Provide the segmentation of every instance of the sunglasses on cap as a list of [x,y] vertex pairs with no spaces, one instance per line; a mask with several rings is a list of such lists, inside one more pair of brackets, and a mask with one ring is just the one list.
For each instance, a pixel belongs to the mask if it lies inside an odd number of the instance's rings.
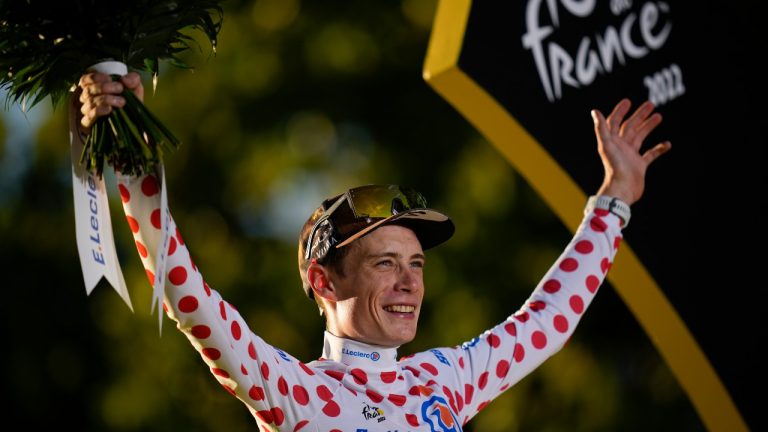
[[[322,215],[318,218],[308,236],[305,246],[305,259],[315,258],[322,259],[332,247],[342,247],[363,236],[384,223],[402,219],[412,221],[419,220],[427,222],[424,226],[416,224],[420,227],[414,230],[421,241],[423,236],[418,235],[428,230],[429,243],[441,243],[453,234],[453,224],[446,215],[428,208],[425,197],[414,189],[393,185],[368,185],[350,189],[340,196],[328,206]],[[447,227],[440,228],[439,241],[432,241],[435,229],[426,225],[434,225],[433,221],[450,225],[450,232],[445,231]]]

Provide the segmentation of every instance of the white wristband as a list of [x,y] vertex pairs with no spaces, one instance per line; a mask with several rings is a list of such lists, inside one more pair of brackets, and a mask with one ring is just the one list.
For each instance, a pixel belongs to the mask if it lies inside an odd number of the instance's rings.
[[589,214],[592,210],[596,208],[605,210],[619,217],[623,223],[623,228],[628,225],[631,215],[631,210],[629,205],[623,201],[617,198],[603,195],[598,196],[590,196],[585,207],[585,214]]

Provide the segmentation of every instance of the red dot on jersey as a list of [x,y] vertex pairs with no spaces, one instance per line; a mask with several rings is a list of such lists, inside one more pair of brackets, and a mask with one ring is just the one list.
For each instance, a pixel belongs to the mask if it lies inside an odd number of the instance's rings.
[[185,244],[178,228],[177,226],[176,231],[176,237],[179,243],[179,244],[183,246]]
[[181,312],[188,313],[194,312],[198,307],[198,300],[193,296],[186,296],[180,299],[178,303],[178,307]]
[[575,250],[580,253],[583,254],[587,254],[591,253],[594,249],[593,243],[588,240],[580,240],[575,246]]
[[227,321],[226,308],[224,301],[220,301],[219,306],[220,310],[220,314],[223,320]]
[[299,365],[304,372],[308,374],[306,375],[312,376],[316,374],[308,367],[308,366],[301,362],[299,362]]
[[204,281],[203,282],[203,286],[207,296],[210,297],[211,295],[211,290],[208,284]]
[[420,425],[416,416],[412,414],[406,414],[405,417],[406,417],[406,421],[412,426],[417,427]]
[[148,254],[148,252],[146,248],[140,241],[136,241],[136,245],[138,252],[142,258],[146,258]]
[[328,416],[329,417],[337,417],[340,413],[340,407],[335,401],[331,400],[327,402],[327,404],[322,408],[322,412]]
[[247,370],[243,364],[241,364],[241,373],[244,375],[248,375],[248,371]]
[[607,227],[606,223],[598,216],[594,217],[590,220],[590,226],[593,231],[602,233],[602,232],[606,231]]
[[331,400],[333,395],[332,393],[327,386],[323,385],[320,385],[316,388],[316,392],[318,396],[321,400],[326,401],[326,402]]
[[267,364],[268,363],[262,362],[260,369],[261,373],[265,380],[268,380],[269,378],[269,368]]
[[569,301],[571,308],[576,314],[580,314],[582,313],[584,309],[584,305],[583,301],[581,297],[577,295],[572,295],[574,296],[571,296]]
[[494,334],[489,334],[487,340],[489,344],[492,348],[497,348],[499,347],[501,343],[501,339],[497,336]]
[[478,387],[482,390],[484,389],[487,384],[488,380],[489,373],[486,371],[481,374],[478,381]]
[[384,399],[383,396],[376,392],[370,389],[366,389],[366,394],[374,403],[378,403],[382,401]]
[[367,375],[362,369],[356,368],[350,372],[353,377],[355,382],[361,385],[363,385],[367,383],[368,379]]
[[233,321],[231,325],[231,332],[232,336],[235,340],[239,340],[241,337],[241,328],[238,322],[237,321]]
[[159,192],[159,188],[157,180],[155,177],[150,175],[145,178],[142,182],[141,188],[143,193],[148,197],[153,195]]
[[283,376],[280,376],[278,380],[278,389],[281,394],[285,396],[288,394],[288,386],[286,381]]
[[593,275],[588,275],[585,282],[587,288],[591,293],[595,293],[598,288],[600,284],[600,281],[598,277]]
[[194,337],[198,339],[205,339],[209,337],[211,333],[211,331],[209,327],[205,325],[197,325],[193,327],[192,326],[191,332]]
[[249,357],[253,359],[253,360],[257,360],[257,354],[253,342],[250,342],[248,346],[248,351]]
[[309,400],[309,395],[306,389],[302,386],[298,385],[293,385],[293,396],[297,403],[304,406],[308,404]]
[[212,368],[211,370],[214,375],[220,376],[224,378],[229,378],[229,376],[230,376],[228,372],[222,369],[218,368]]
[[309,423],[309,421],[307,420],[303,420],[296,424],[296,425],[294,429],[293,428],[293,432],[297,432]]
[[553,325],[556,330],[561,333],[563,333],[567,332],[569,326],[568,323],[567,319],[564,315],[558,314],[553,319]]
[[464,405],[464,401],[461,395],[458,391],[455,391],[455,395],[457,403],[458,411],[460,411],[463,409]]
[[614,239],[614,249],[618,249],[621,243],[622,239],[622,237],[620,236],[616,236]]
[[279,426],[284,422],[285,417],[284,413],[281,408],[277,407],[275,407],[270,410],[273,418],[276,425]]
[[139,225],[138,221],[134,218],[130,216],[126,215],[126,218],[130,228],[133,233],[138,233],[139,231]]
[[420,364],[421,367],[432,375],[434,376],[438,375],[438,371],[436,367],[433,365],[429,363],[424,362]]
[[392,371],[384,371],[386,372],[381,372],[380,377],[381,381],[385,383],[391,383],[395,381],[396,377],[396,372]]
[[130,193],[126,187],[122,184],[119,184],[118,186],[121,199],[121,201],[125,203],[129,202],[130,198]]
[[168,256],[173,255],[177,248],[177,243],[175,239],[176,238],[170,237],[169,242]]
[[534,301],[529,304],[530,309],[534,311],[538,311],[542,310],[546,307],[546,303],[542,301]]
[[466,404],[470,404],[472,400],[474,391],[474,387],[470,384],[465,384],[465,395],[464,397]]
[[559,268],[564,271],[567,272],[571,272],[575,271],[578,267],[578,261],[573,258],[569,257],[567,258],[566,258],[560,263]]
[[397,394],[389,394],[387,398],[390,402],[397,406],[403,406],[407,400],[406,396]]
[[458,412],[453,395],[451,391],[447,386],[443,386],[443,393],[448,399],[450,405],[454,412]]
[[325,370],[324,373],[329,376],[339,381],[343,380],[344,374],[344,373],[339,371],[329,370]]
[[221,356],[221,354],[219,350],[215,348],[203,348],[202,351],[203,355],[212,360],[218,360]]
[[538,349],[541,349],[545,347],[547,343],[547,338],[545,334],[541,331],[536,330],[538,331],[533,332],[532,336],[531,337],[531,341],[533,346]]
[[610,264],[611,264],[608,258],[603,258],[600,263],[601,269],[605,275],[605,273],[607,273],[610,268]]
[[261,410],[263,411],[259,411],[255,414],[264,422],[270,424],[274,421],[272,413],[270,410]]
[[509,370],[510,366],[509,362],[506,360],[502,360],[498,362],[496,369],[496,373],[497,377],[502,378],[504,378],[507,374]]
[[150,219],[152,226],[157,229],[161,229],[161,218],[160,209],[155,209],[151,214]]
[[512,336],[516,336],[516,326],[514,322],[510,322],[506,324],[505,324],[504,328],[506,332]]
[[187,279],[187,272],[185,268],[181,266],[177,266],[169,271],[168,278],[171,283],[177,286],[179,286],[185,283]]
[[153,272],[148,269],[145,269],[146,274],[150,284],[154,284],[155,276]]
[[514,315],[514,318],[523,323],[527,321],[529,319],[529,315],[528,312],[524,311],[523,312],[519,312]]
[[519,344],[516,344],[514,349],[513,356],[514,360],[519,363],[522,362],[525,356],[525,350],[522,344],[518,343]]
[[254,385],[255,386],[252,386],[248,393],[250,398],[254,400],[263,400],[265,395],[265,393],[263,389]]
[[416,369],[411,366],[404,366],[404,369],[408,370],[417,378],[420,376],[421,372],[417,369]]
[[545,282],[543,286],[544,291],[551,294],[556,292],[560,290],[561,286],[560,282],[554,279],[550,279]]
[[460,357],[458,363],[461,369],[464,369],[465,365],[464,362],[464,358],[462,357]]

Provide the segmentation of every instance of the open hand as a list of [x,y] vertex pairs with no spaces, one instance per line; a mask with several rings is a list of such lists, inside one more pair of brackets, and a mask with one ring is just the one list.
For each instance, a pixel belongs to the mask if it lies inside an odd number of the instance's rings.
[[671,148],[671,143],[667,141],[661,142],[641,154],[640,151],[644,140],[662,121],[661,114],[653,112],[655,107],[651,102],[647,101],[638,107],[636,111],[628,118],[624,119],[632,105],[628,99],[623,99],[614,108],[607,120],[599,110],[592,110],[599,152],[605,171],[605,177],[602,185],[597,194],[616,197],[631,205],[641,197],[644,191],[646,170],[651,163]]

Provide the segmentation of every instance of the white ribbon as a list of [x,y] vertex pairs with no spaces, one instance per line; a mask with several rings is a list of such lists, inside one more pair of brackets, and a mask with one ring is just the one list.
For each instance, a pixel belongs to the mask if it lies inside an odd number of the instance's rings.
[[106,279],[127,304],[129,308],[133,311],[131,302],[117,257],[115,247],[106,189],[103,178],[98,178],[82,168],[79,162],[83,147],[80,137],[74,132],[78,130],[76,124],[70,128],[70,136],[75,217],[77,245],[87,294],[91,293],[102,277]]

